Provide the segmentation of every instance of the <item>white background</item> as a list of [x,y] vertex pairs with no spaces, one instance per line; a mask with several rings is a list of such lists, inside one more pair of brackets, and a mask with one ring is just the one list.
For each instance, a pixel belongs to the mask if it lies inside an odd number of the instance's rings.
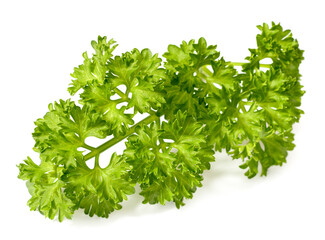
[[[325,239],[325,191],[324,122],[325,68],[324,9],[321,5],[322,1],[247,1],[166,1],[80,1],[22,1],[8,0],[0,2],[0,70],[0,139],[1,143],[0,176],[1,192],[0,203],[2,220],[0,235],[1,239],[194,239],[261,239],[266,240],[273,239]],[[186,201],[186,206],[178,210],[171,203],[164,206],[141,205],[142,197],[136,194],[123,204],[123,209],[110,215],[110,219],[90,218],[80,211],[76,212],[72,220],[61,222],[48,220],[37,212],[30,212],[26,205],[29,195],[23,181],[17,179],[18,170],[16,166],[28,156],[38,159],[32,149],[34,142],[31,135],[34,128],[34,121],[45,114],[49,102],[69,98],[67,90],[73,68],[82,63],[82,52],[91,50],[90,41],[101,35],[105,35],[116,40],[120,44],[115,54],[136,48],[149,48],[160,55],[166,51],[168,43],[178,44],[183,40],[197,39],[202,36],[206,38],[209,44],[218,44],[218,49],[227,61],[242,61],[248,54],[248,48],[255,48],[256,25],[271,21],[280,22],[285,29],[290,28],[305,52],[305,60],[301,66],[302,82],[306,91],[302,104],[305,114],[294,128],[296,148],[290,153],[284,166],[271,168],[267,177],[259,177],[249,180],[244,176],[238,161],[233,161],[224,154],[217,154],[211,170],[205,173],[203,187],[196,192],[194,199]]]

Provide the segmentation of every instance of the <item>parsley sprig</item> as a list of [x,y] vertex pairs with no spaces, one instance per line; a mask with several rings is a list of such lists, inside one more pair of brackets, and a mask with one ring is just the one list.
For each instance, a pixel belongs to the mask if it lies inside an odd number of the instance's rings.
[[[289,30],[283,30],[280,24],[272,23],[271,27],[266,24],[257,27],[262,32],[256,36],[257,49],[249,49],[250,53],[245,62],[230,62],[221,57],[216,45],[208,45],[205,39],[183,41],[180,46],[169,45],[163,61],[157,54],[153,55],[149,49],[140,50],[136,49],[118,56],[113,56],[113,51],[117,46],[114,40],[101,37],[91,43],[95,53],[90,57],[83,52],[84,62],[71,73],[73,79],[68,90],[72,96],[79,92],[80,99],[78,104],[69,99],[59,101],[49,105],[49,110],[43,117],[35,122],[36,127],[33,136],[35,143],[34,150],[39,153],[41,162],[38,166],[29,157],[19,165],[19,179],[26,180],[31,197],[28,203],[31,210],[36,210],[53,220],[57,215],[59,220],[72,217],[74,210],[81,209],[90,216],[108,217],[110,213],[121,208],[121,202],[127,200],[127,196],[135,193],[134,186],[139,183],[144,203],[157,204],[173,201],[178,208],[184,205],[184,200],[192,198],[197,188],[202,186],[203,172],[210,169],[210,163],[214,161],[215,152],[224,150],[234,159],[242,159],[243,163],[240,167],[246,170],[245,175],[250,179],[259,173],[266,176],[269,167],[285,163],[288,152],[294,148],[292,128],[294,123],[298,122],[303,111],[299,108],[304,92],[300,83],[299,65],[303,59],[303,52]],[[103,168],[99,164],[100,154],[126,138],[126,147],[122,155],[112,154],[109,165]],[[108,141],[97,147],[88,145],[85,141],[89,137],[104,139],[110,137]],[[137,113],[150,115],[137,123],[133,119]],[[95,158],[94,168],[87,167],[86,161]],[[263,59],[270,59],[272,64],[262,64]]]

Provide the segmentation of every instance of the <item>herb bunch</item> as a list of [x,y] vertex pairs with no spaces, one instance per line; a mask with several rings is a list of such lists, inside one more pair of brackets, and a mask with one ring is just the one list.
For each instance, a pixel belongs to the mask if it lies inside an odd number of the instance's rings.
[[[71,218],[75,210],[82,209],[90,216],[108,217],[110,213],[121,208],[121,202],[127,200],[127,196],[135,193],[135,185],[139,184],[144,203],[163,204],[170,201],[174,202],[177,208],[184,205],[184,200],[192,198],[197,188],[202,186],[203,172],[210,169],[210,163],[214,161],[215,152],[224,150],[234,159],[242,159],[243,163],[240,167],[245,170],[245,175],[250,179],[259,173],[266,176],[269,167],[285,163],[288,152],[294,148],[292,126],[298,121],[303,111],[299,108],[304,92],[300,83],[299,65],[303,59],[303,52],[289,30],[283,30],[280,24],[272,23],[271,27],[266,24],[257,27],[260,31],[256,38],[257,49],[249,49],[250,54],[244,63],[226,61],[216,49],[217,45],[208,45],[205,39],[183,41],[180,46],[169,45],[167,53],[163,53],[164,61],[148,49],[140,51],[136,49],[114,57],[113,52],[117,45],[115,41],[99,36],[97,41],[91,41],[94,52],[90,58],[87,53],[83,53],[84,62],[71,73],[73,79],[68,90],[71,95],[79,94],[80,99],[77,103],[71,100],[61,100],[49,105],[49,112],[35,122],[36,127],[33,136],[35,143],[34,150],[39,153],[41,162],[36,165],[29,156],[19,167],[19,178],[27,181],[27,186],[31,195],[28,204],[31,210],[37,210],[51,220],[58,216],[59,221]],[[112,154],[108,167],[99,166],[99,154],[126,138],[126,147],[122,155]],[[88,136],[103,139],[111,137],[108,141],[97,147],[86,144]],[[134,122],[135,114],[145,114],[149,116],[138,122]],[[89,168],[85,161],[95,158],[94,168]],[[265,59],[270,59],[272,63],[268,64],[260,63]]]

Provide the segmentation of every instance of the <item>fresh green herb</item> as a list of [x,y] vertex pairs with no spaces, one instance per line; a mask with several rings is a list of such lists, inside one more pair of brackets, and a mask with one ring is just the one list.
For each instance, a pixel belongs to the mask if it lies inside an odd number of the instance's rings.
[[[249,179],[259,173],[265,175],[271,166],[285,164],[288,151],[294,149],[292,125],[298,121],[303,111],[299,109],[304,92],[300,83],[299,65],[303,59],[303,52],[289,30],[285,30],[279,25],[272,23],[271,28],[266,24],[257,28],[262,32],[257,35],[257,49],[251,49],[245,63],[229,62],[222,58],[214,45],[208,46],[205,39],[185,41],[179,46],[169,45],[167,52],[163,55],[165,62],[160,59],[157,54],[153,55],[149,49],[140,50],[136,49],[114,57],[112,53],[117,46],[113,40],[102,37],[90,43],[96,52],[90,58],[85,51],[83,64],[74,69],[72,82],[68,90],[72,96],[79,91],[80,99],[78,104],[70,100],[62,100],[49,105],[49,112],[35,122],[36,126],[33,136],[35,140],[34,150],[40,154],[41,163],[37,165],[29,157],[19,167],[19,178],[27,181],[28,190],[32,196],[28,203],[31,210],[37,210],[51,219],[58,217],[59,221],[72,216],[75,210],[82,209],[90,216],[108,217],[111,212],[121,208],[121,202],[135,192],[134,187],[139,184],[144,203],[163,204],[167,201],[173,201],[178,208],[184,205],[184,200],[192,197],[197,188],[202,186],[203,172],[210,168],[210,163],[214,161],[215,152],[224,150],[234,159],[242,159],[243,163],[240,167],[246,170],[245,174]],[[109,164],[103,168],[99,165],[99,154],[126,138],[126,147],[122,155],[113,154]],[[102,139],[110,137],[108,141],[97,147],[86,144],[85,140],[90,136]],[[137,123],[133,120],[137,113],[150,115]],[[95,158],[94,168],[87,167],[86,161]],[[261,64],[262,59],[270,59],[271,64]]]

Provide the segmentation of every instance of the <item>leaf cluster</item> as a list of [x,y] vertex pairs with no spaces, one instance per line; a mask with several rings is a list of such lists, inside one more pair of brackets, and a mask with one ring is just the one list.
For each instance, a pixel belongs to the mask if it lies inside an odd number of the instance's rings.
[[[36,121],[33,136],[35,141],[34,150],[39,153],[41,162],[37,164],[29,157],[19,165],[19,179],[26,180],[31,197],[28,203],[31,210],[36,210],[52,220],[57,216],[61,222],[64,218],[71,218],[75,210],[81,209],[90,216],[108,217],[110,213],[121,208],[121,204],[130,195],[135,193],[135,184],[139,185],[143,203],[155,204],[159,203],[174,202],[177,208],[184,205],[185,199],[191,199],[197,188],[202,186],[204,170],[208,170],[216,152],[225,151],[234,159],[240,159],[244,162],[240,165],[249,179],[259,174],[266,175],[270,167],[285,163],[289,151],[294,149],[292,126],[298,122],[303,111],[299,109],[304,92],[300,83],[299,65],[303,59],[303,52],[289,30],[284,30],[279,23],[270,25],[257,26],[260,31],[256,38],[257,48],[251,49],[245,63],[231,63],[221,57],[216,45],[208,45],[205,39],[184,41],[178,46],[169,44],[167,52],[163,54],[164,61],[148,49],[136,50],[113,56],[113,51],[117,46],[114,40],[101,37],[91,42],[94,52],[90,58],[85,51],[83,64],[76,67],[71,75],[73,79],[68,90],[71,95],[79,94],[79,101],[61,100],[49,105],[49,111],[41,118]],[[124,153],[120,155],[113,153],[108,166],[102,167],[99,163],[100,153],[126,138]],[[103,144],[95,147],[87,144],[89,136],[101,139],[112,138]],[[135,122],[135,116],[140,114],[149,116],[139,122]],[[95,158],[95,165],[91,168],[86,163],[90,158]],[[263,64],[264,59],[269,59],[271,64]]]

